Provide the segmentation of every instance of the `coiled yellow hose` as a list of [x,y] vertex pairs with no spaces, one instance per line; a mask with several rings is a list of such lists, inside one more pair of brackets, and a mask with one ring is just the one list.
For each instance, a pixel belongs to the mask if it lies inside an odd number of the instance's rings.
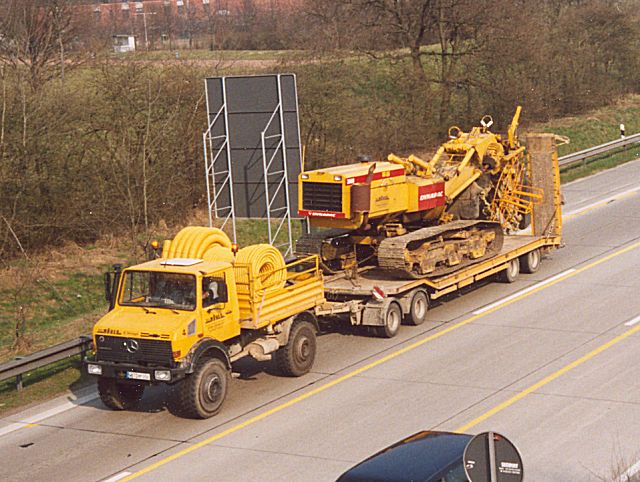
[[231,248],[232,242],[223,230],[211,227],[199,227],[191,226],[184,228],[177,234],[173,240],[164,242],[162,256],[164,258],[191,258],[202,259],[210,261],[221,261],[232,262],[234,257]]
[[[269,292],[281,289],[285,284],[287,276],[284,259],[282,255],[278,249],[268,244],[257,244],[240,249],[236,256],[235,274],[239,293],[248,293],[251,283],[254,291],[265,291]],[[249,267],[252,275],[250,280]]]

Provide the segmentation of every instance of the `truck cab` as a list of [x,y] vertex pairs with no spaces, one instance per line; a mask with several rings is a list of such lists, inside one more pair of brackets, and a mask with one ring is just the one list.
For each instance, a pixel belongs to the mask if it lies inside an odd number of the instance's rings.
[[[193,418],[207,418],[217,413],[225,398],[233,361],[246,356],[262,361],[270,360],[273,354],[282,374],[290,376],[302,376],[310,370],[315,359],[317,322],[313,309],[325,301],[321,274],[316,258],[286,264],[277,249],[267,245],[255,245],[237,254],[240,259],[251,259],[252,253],[271,253],[273,259],[280,260],[277,267],[266,269],[258,256],[254,262],[240,262],[228,252],[217,247],[205,257],[163,257],[123,269],[117,267],[105,276],[105,293],[110,309],[93,327],[95,356],[86,361],[88,374],[97,376],[100,398],[109,408],[120,410],[132,408],[138,404],[147,385],[163,383],[171,385],[169,405],[178,414]],[[215,228],[186,228],[175,239],[183,239],[193,232],[219,236]]]
[[240,335],[239,313],[237,304],[233,269],[231,263],[183,258],[171,259],[158,259],[128,268],[117,274],[111,282],[112,289],[106,291],[113,308],[94,327],[93,333],[96,355],[89,368],[90,373],[126,380],[140,380],[150,382],[174,382],[184,377],[192,349],[202,339],[224,342]]

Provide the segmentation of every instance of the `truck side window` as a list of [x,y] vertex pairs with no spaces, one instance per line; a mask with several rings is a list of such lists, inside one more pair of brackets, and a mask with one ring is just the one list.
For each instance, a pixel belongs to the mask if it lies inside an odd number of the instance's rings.
[[220,303],[228,302],[227,289],[224,278],[212,277],[203,277],[202,294],[202,304],[203,308]]

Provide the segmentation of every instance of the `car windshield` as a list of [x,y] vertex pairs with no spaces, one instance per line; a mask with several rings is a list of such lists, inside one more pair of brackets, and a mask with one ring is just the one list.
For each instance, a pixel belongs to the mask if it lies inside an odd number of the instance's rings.
[[123,286],[119,304],[127,306],[139,306],[147,308],[165,308],[177,310],[195,310],[196,286],[195,276],[187,274],[128,270],[123,274]]

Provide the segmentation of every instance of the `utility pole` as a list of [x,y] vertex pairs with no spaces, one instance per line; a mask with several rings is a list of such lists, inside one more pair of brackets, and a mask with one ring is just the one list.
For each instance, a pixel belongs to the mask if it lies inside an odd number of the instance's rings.
[[148,33],[147,26],[147,21],[146,19],[147,15],[156,15],[156,12],[143,12],[135,14],[138,16],[142,16],[143,18],[144,31],[145,45],[146,50],[148,51],[149,49]]
[[190,0],[186,0],[186,6],[187,24],[189,39],[189,47],[191,50],[192,46],[192,41],[193,37],[192,30],[192,24],[191,11]]

